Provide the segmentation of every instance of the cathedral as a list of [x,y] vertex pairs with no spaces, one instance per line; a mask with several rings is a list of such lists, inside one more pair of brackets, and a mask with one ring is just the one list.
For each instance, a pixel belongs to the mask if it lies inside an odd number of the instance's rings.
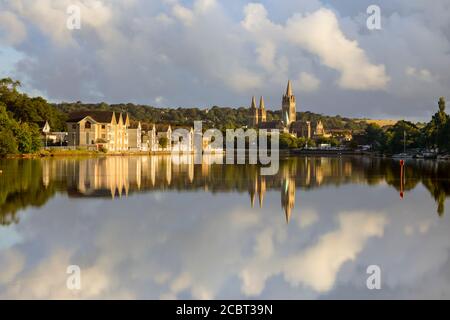
[[255,128],[271,130],[276,129],[280,130],[281,132],[290,133],[298,137],[311,138],[311,123],[308,121],[297,121],[296,106],[296,98],[293,92],[291,81],[289,79],[285,93],[282,97],[281,118],[282,119],[273,121],[267,121],[265,106],[263,97],[260,98],[259,108],[256,107],[256,102],[255,97],[253,97],[250,109],[249,126]]
[[256,101],[254,95],[252,99],[251,110],[251,117],[250,126],[255,128],[258,127],[260,123],[265,123],[266,121],[266,112],[263,98],[261,95],[259,106],[259,108],[256,107]]

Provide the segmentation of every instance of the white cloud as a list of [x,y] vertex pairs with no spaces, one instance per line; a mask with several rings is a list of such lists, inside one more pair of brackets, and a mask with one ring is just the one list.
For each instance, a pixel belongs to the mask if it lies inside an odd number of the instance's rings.
[[8,45],[15,45],[19,44],[26,38],[27,34],[26,29],[24,25],[15,14],[10,12],[6,11],[4,12],[0,12],[0,45],[2,42]]
[[[82,29],[71,31],[66,28],[67,6],[75,2],[70,0],[6,0],[0,2],[0,27],[9,31],[2,33],[1,41],[19,51],[22,57],[12,73],[29,86],[53,100],[69,100],[150,103],[160,96],[165,97],[167,106],[182,106],[241,105],[257,92],[266,97],[268,101],[279,101],[281,92],[288,78],[294,79],[294,86],[302,89],[295,94],[323,90],[325,94],[307,95],[303,100],[314,112],[364,116],[404,114],[407,105],[409,115],[421,115],[425,112],[423,106],[433,98],[444,95],[450,83],[448,16],[450,12],[444,0],[439,0],[431,7],[420,1],[396,2],[383,12],[383,31],[368,33],[365,24],[366,13],[356,7],[338,2],[326,6],[318,0],[295,1],[287,0],[279,4],[239,3],[198,0],[189,2],[173,0],[145,1],[141,0],[125,1],[92,0],[74,1],[81,6]],[[415,70],[405,77],[408,66],[413,66]],[[363,98],[368,102],[363,106],[358,102]],[[274,108],[279,106],[279,102],[268,106]],[[314,75],[316,81],[307,75]]]
[[287,281],[294,285],[305,284],[312,288],[318,292],[327,292],[332,288],[336,280],[337,274],[341,267],[345,262],[354,260],[364,247],[369,238],[382,236],[387,221],[385,217],[377,213],[368,213],[352,212],[340,214],[338,218],[340,228],[337,230],[324,235],[319,239],[318,243],[304,251],[299,255],[288,259],[284,268],[284,275]]
[[191,26],[192,25],[194,20],[194,16],[193,12],[189,9],[181,5],[177,4],[173,6],[172,11],[173,15],[181,21],[187,26]]
[[319,293],[329,292],[334,286],[338,273],[345,262],[353,261],[363,249],[367,241],[372,237],[382,237],[387,220],[384,215],[376,212],[345,212],[338,215],[339,228],[321,236],[317,243],[285,258],[278,257],[273,259],[277,263],[269,263],[266,256],[255,256],[240,273],[243,293],[249,296],[256,296],[262,293],[267,279],[278,274],[282,274],[287,282],[292,286],[304,285]]
[[371,64],[363,49],[361,49],[356,41],[347,39],[340,28],[338,19],[332,11],[327,9],[320,9],[315,12],[304,16],[297,14],[288,20],[286,27],[286,33],[290,41],[301,46],[301,47],[318,56],[323,64],[340,72],[341,75],[338,81],[339,86],[345,89],[364,90],[376,90],[386,88],[389,78],[386,74],[385,66]]
[[25,265],[25,257],[18,251],[14,249],[8,249],[4,250],[0,256],[0,264],[2,267],[2,271],[0,274],[0,285],[15,285],[10,283],[12,280],[16,279],[17,275],[22,271]]

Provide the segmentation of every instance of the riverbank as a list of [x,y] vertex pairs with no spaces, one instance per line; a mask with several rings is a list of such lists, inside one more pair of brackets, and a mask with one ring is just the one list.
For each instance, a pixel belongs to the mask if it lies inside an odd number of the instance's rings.
[[[106,152],[94,150],[74,149],[51,149],[47,150],[43,150],[32,154],[14,154],[3,156],[3,158],[18,158],[27,159],[51,157],[93,157],[116,156],[126,156],[173,155],[174,153],[170,151],[137,151],[115,152]],[[394,159],[399,158],[395,155],[381,154],[377,152],[346,150],[309,149],[279,149],[279,156],[304,156],[327,157],[354,156],[360,156],[376,158],[390,158]],[[176,154],[180,155],[193,155],[195,152],[183,152]],[[450,158],[438,158],[436,159],[428,159],[431,160],[450,160]],[[224,151],[222,155],[226,156],[226,151]],[[218,155],[218,153],[211,153],[211,155]],[[413,157],[407,157],[408,159]]]
[[147,155],[150,153],[146,152],[107,152],[88,150],[84,150],[78,149],[76,150],[42,150],[38,152],[30,154],[12,154],[4,156],[4,158],[33,158],[56,157],[62,157],[83,156],[114,156],[143,155]]
[[[174,154],[170,151],[134,151],[112,152],[106,152],[94,150],[74,149],[51,149],[45,150],[43,149],[38,152],[29,154],[11,154],[3,156],[3,158],[21,158],[25,159],[30,158],[58,157],[86,156],[133,156],[156,155],[169,155]],[[193,154],[193,152],[181,152],[180,155]]]

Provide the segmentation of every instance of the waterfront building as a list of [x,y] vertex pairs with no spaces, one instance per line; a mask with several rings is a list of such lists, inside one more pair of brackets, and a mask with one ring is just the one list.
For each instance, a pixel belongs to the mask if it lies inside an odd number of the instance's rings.
[[84,147],[88,149],[96,149],[102,147],[109,151],[127,151],[129,146],[128,131],[130,124],[128,114],[121,113],[117,114],[112,111],[81,111],[71,113],[67,121],[68,137],[68,146],[79,147]]
[[132,124],[128,129],[128,138],[129,142],[128,146],[129,150],[134,151],[138,151],[143,150],[142,139],[142,127],[140,122],[136,123],[138,124]]

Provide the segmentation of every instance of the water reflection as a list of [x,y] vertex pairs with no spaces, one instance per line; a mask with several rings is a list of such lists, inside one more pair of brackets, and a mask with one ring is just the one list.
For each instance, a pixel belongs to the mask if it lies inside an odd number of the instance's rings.
[[411,161],[403,165],[394,160],[351,157],[336,158],[297,157],[282,159],[278,174],[271,176],[261,176],[259,167],[255,165],[225,165],[217,164],[222,157],[217,155],[204,156],[202,164],[195,164],[191,155],[176,156],[130,157],[78,158],[25,160],[0,160],[0,168],[4,171],[0,178],[0,222],[5,225],[19,222],[15,212],[28,206],[41,206],[58,192],[63,192],[74,198],[120,198],[131,193],[165,190],[203,190],[215,193],[232,191],[241,192],[248,191],[251,208],[258,197],[259,207],[263,207],[265,193],[269,190],[279,190],[281,195],[281,207],[288,223],[295,205],[296,189],[307,190],[333,185],[338,186],[346,184],[367,184],[372,186],[386,183],[396,189],[400,194],[400,198],[404,199],[404,193],[413,190],[420,182],[428,190],[437,203],[437,212],[441,217],[444,213],[445,198],[450,196],[450,165],[444,162],[428,161]]
[[[352,157],[336,158],[295,157],[281,160],[279,173],[274,176],[260,176],[260,167],[251,165],[220,165],[207,158],[201,165],[188,164],[166,157],[107,157],[103,158],[63,158],[27,160],[0,160],[0,219],[0,298],[249,298],[449,298],[450,272],[450,220],[443,217],[445,200],[450,194],[449,164],[442,162],[408,161],[402,169],[398,161]],[[72,264],[79,265],[82,271],[82,291],[73,292],[66,289],[66,267]],[[382,291],[366,290],[366,267],[372,264],[379,265],[382,271]],[[398,199],[402,191],[405,199]]]

